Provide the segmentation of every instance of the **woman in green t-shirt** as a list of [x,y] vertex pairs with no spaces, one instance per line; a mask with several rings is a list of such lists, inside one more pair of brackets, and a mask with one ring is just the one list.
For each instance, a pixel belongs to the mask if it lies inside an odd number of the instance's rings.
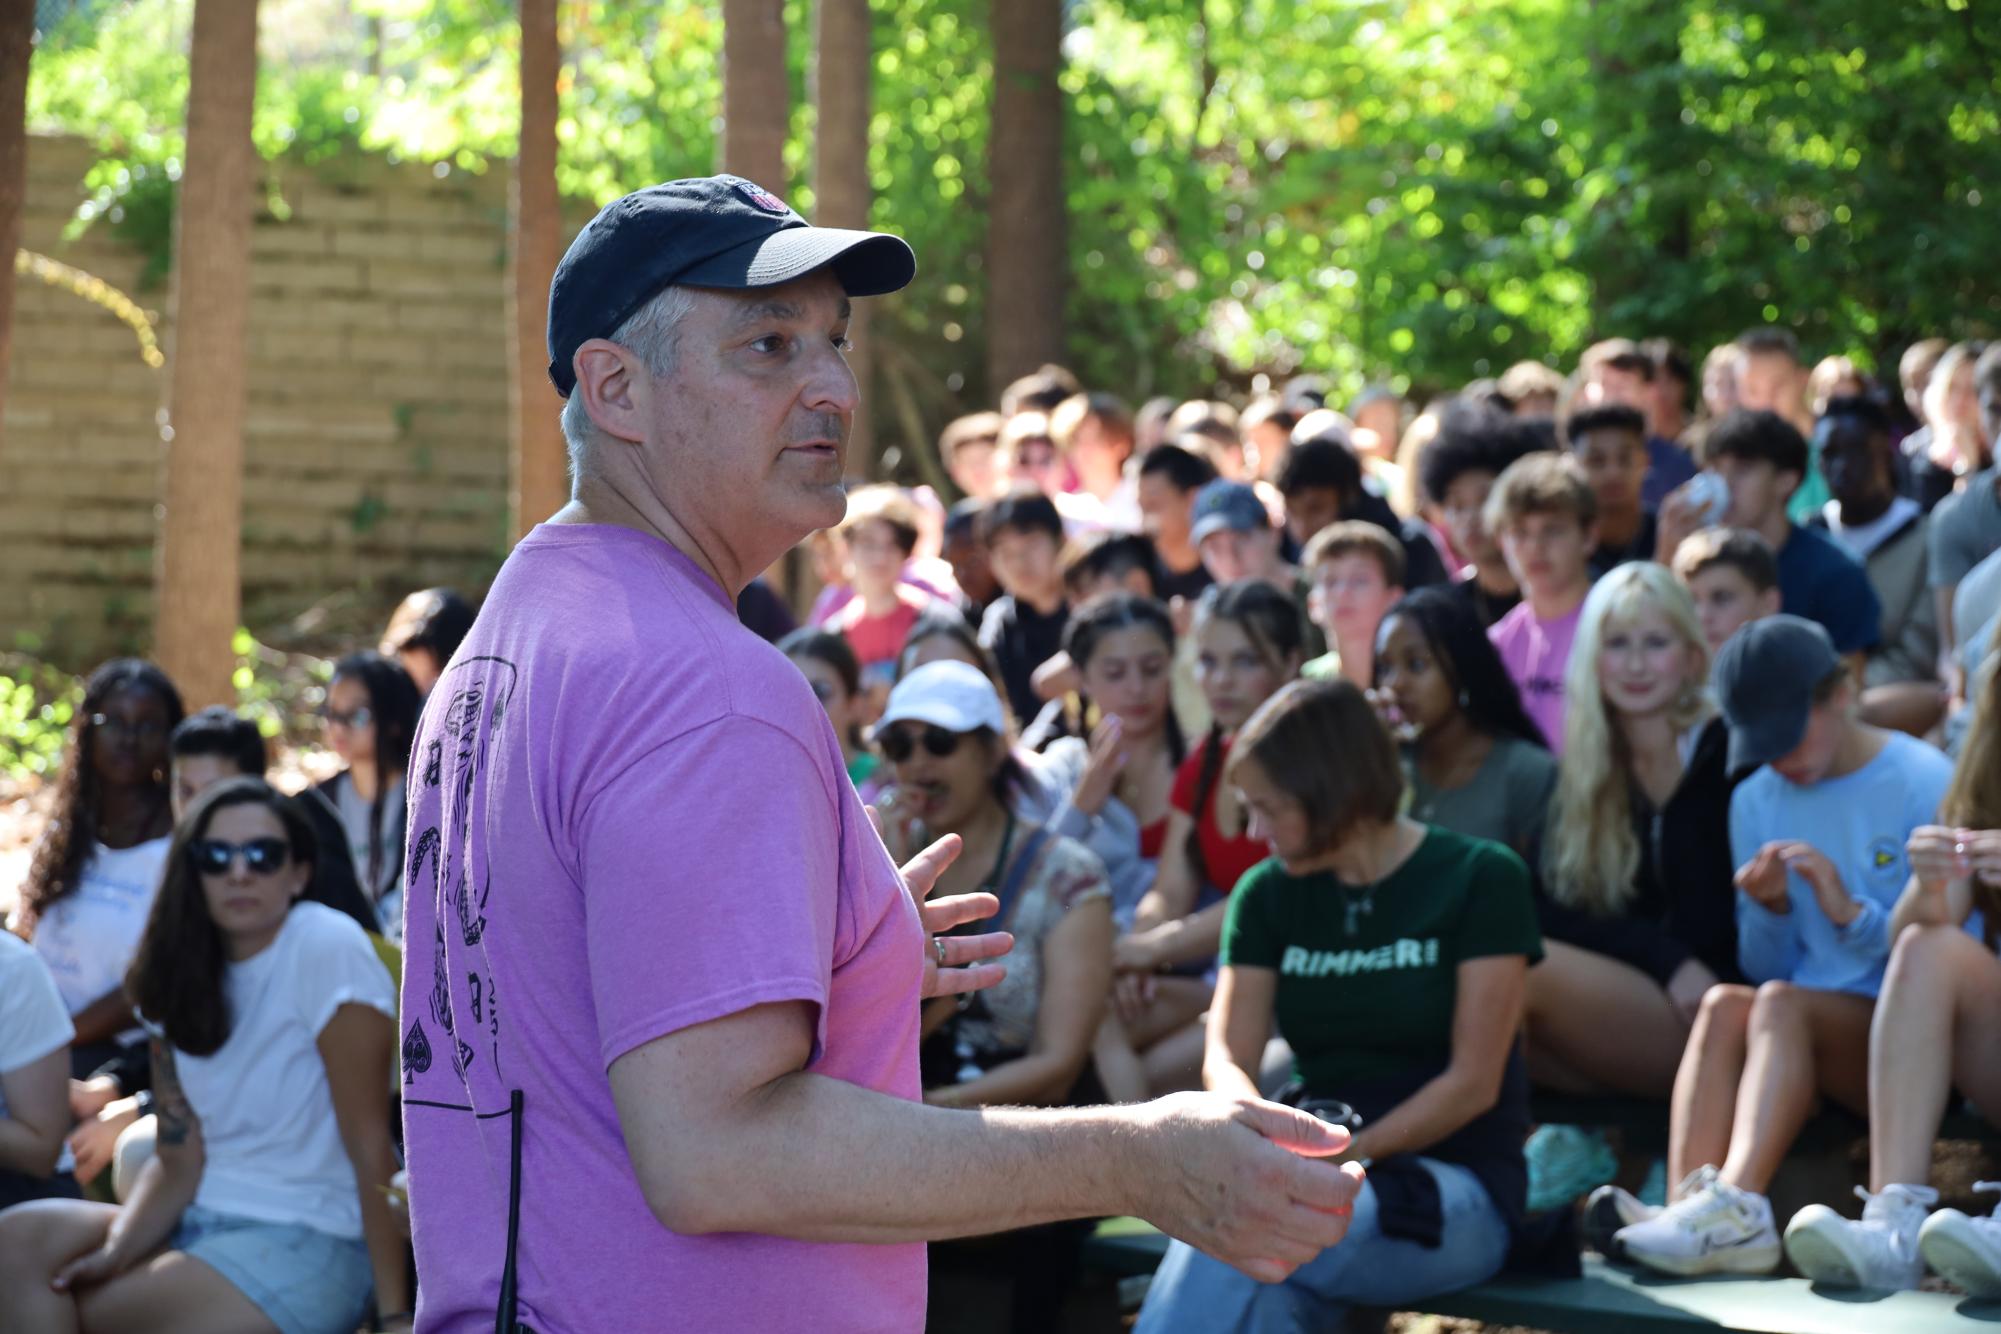
[[1299,1097],[1342,1101],[1361,1118],[1347,1156],[1369,1167],[1346,1238],[1276,1285],[1259,1282],[1178,1242],[1171,1247],[1140,1312],[1139,1334],[1173,1330],[1256,1331],[1337,1326],[1350,1305],[1390,1306],[1478,1283],[1499,1271],[1527,1189],[1520,1147],[1528,1124],[1527,1085],[1518,1046],[1527,967],[1541,952],[1526,866],[1513,851],[1401,817],[1404,781],[1393,741],[1360,691],[1343,680],[1288,685],[1261,708],[1238,735],[1226,775],[1273,856],[1246,874],[1229,901],[1202,1076],[1210,1090],[1256,1096],[1255,1073],[1273,1022],[1294,1051]]

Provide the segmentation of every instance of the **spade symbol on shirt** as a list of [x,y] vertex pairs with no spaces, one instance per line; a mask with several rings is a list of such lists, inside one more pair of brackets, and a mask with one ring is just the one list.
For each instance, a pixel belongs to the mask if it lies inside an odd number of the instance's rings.
[[431,1066],[433,1057],[430,1043],[419,1020],[413,1020],[402,1046],[402,1053],[406,1084],[413,1081],[415,1075],[426,1073]]

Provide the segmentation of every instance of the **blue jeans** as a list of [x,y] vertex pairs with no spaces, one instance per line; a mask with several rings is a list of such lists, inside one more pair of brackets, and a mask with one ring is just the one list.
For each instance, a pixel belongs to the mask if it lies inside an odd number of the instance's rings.
[[1356,1305],[1395,1308],[1402,1303],[1475,1285],[1496,1274],[1509,1249],[1509,1229],[1478,1179],[1466,1168],[1425,1159],[1421,1161],[1439,1182],[1444,1225],[1442,1244],[1434,1249],[1381,1234],[1373,1189],[1365,1185],[1356,1198],[1348,1235],[1280,1283],[1265,1285],[1178,1241],[1172,1244],[1145,1299],[1134,1334],[1169,1334],[1173,1331],[1200,1331],[1204,1334],[1295,1334],[1339,1329],[1349,1307]]

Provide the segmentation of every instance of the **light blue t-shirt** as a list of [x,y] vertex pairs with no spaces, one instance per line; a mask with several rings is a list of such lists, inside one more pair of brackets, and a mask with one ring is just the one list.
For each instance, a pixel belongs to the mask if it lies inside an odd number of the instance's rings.
[[1936,748],[1902,733],[1893,733],[1876,757],[1855,772],[1802,788],[1765,765],[1739,785],[1729,805],[1732,857],[1740,868],[1766,843],[1779,840],[1806,841],[1830,859],[1862,912],[1845,927],[1838,927],[1822,912],[1812,889],[1796,871],[1788,873],[1790,913],[1773,913],[1739,891],[1736,898],[1740,965],[1750,981],[1786,980],[1805,987],[1875,996],[1881,986],[1891,944],[1888,929],[1891,912],[1910,875],[1904,846],[1915,827],[1933,822],[1951,776],[1951,762]]

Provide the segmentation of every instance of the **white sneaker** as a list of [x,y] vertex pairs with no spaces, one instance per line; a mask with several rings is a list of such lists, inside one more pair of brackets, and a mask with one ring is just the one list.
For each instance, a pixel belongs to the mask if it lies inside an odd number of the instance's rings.
[[1766,1197],[1731,1186],[1714,1177],[1714,1169],[1704,1169],[1708,1182],[1662,1211],[1656,1218],[1620,1229],[1614,1240],[1627,1257],[1657,1271],[1682,1276],[1722,1273],[1764,1274],[1776,1269],[1783,1251]]
[[[1933,1271],[1977,1298],[2001,1298],[2001,1217],[1971,1217],[1955,1209],[1945,1209],[1931,1215],[1920,1231],[1919,1246],[1922,1257]],[[2001,1192],[2001,1182],[1979,1182],[1974,1189],[1984,1192]]]
[[1925,1267],[1918,1250],[1918,1236],[1929,1208],[1937,1202],[1937,1192],[1929,1187],[1893,1184],[1877,1195],[1858,1187],[1855,1193],[1865,1201],[1861,1222],[1850,1221],[1825,1205],[1814,1204],[1798,1212],[1786,1230],[1784,1242],[1787,1255],[1807,1279],[1834,1287],[1894,1291],[1917,1288]]
[[1633,1193],[1615,1185],[1605,1185],[1592,1192],[1588,1198],[1581,1225],[1582,1235],[1590,1248],[1609,1258],[1620,1258],[1615,1235],[1624,1228],[1656,1218],[1664,1206],[1649,1205]]

